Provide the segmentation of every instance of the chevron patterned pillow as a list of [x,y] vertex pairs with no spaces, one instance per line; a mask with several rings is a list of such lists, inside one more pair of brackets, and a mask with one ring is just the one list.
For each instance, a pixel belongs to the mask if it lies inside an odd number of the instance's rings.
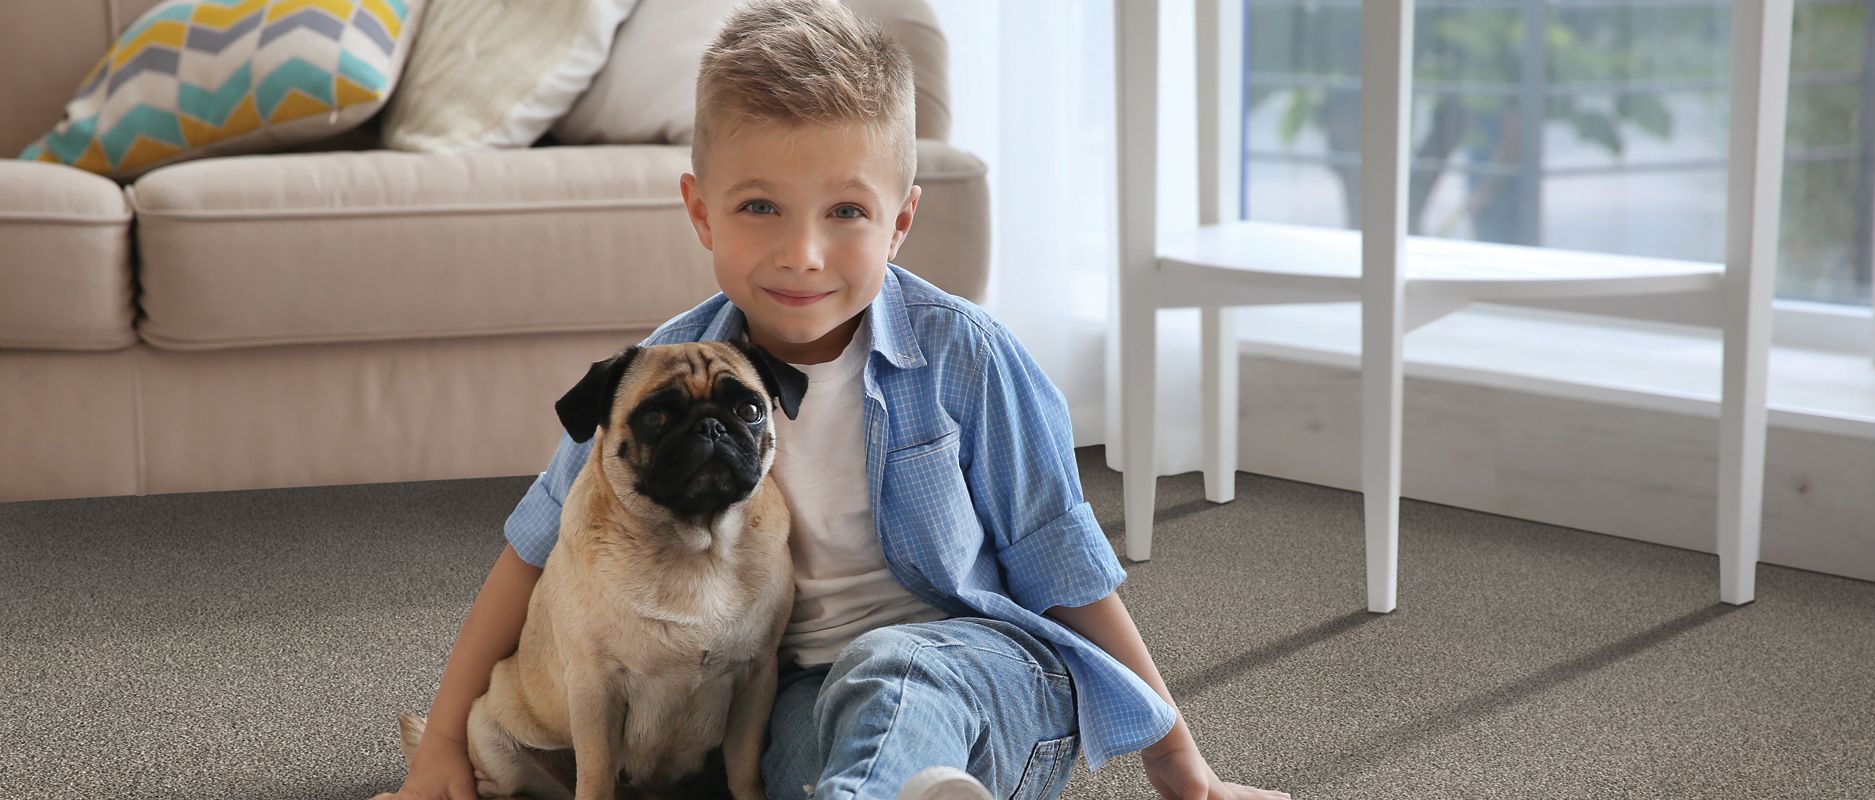
[[362,124],[387,101],[401,71],[425,0],[170,0],[157,5],[130,26],[86,77],[57,128],[26,148],[19,158],[66,164],[120,180],[128,180],[158,166],[187,159],[275,150],[328,137]]

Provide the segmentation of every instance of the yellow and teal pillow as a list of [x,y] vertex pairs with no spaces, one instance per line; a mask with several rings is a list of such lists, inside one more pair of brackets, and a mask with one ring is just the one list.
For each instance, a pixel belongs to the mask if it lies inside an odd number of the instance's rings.
[[166,0],[131,25],[89,73],[55,129],[26,148],[20,159],[62,163],[125,181],[162,164],[194,158],[276,150],[332,136],[362,124],[388,101],[406,59],[425,0]]

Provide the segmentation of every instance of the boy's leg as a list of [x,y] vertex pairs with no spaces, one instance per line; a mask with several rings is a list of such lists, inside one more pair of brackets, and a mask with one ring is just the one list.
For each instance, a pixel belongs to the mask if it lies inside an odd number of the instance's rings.
[[990,619],[955,618],[876,629],[855,639],[832,665],[813,709],[819,747],[826,760],[814,797],[820,800],[894,798],[902,784],[921,769],[942,765],[963,769],[984,783],[994,797],[1028,800],[1058,796],[1079,750],[1074,691],[1066,669],[1052,649],[1013,625]]
[[777,684],[777,694],[769,722],[769,737],[762,761],[763,778],[769,800],[810,800],[824,763],[820,751],[814,716],[815,700],[830,667],[822,665],[780,675]]

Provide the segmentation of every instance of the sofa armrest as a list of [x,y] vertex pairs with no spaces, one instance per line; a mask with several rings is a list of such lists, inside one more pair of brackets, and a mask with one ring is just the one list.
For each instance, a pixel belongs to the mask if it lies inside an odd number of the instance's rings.
[[922,140],[918,142],[919,167],[915,181],[923,191],[914,223],[894,262],[946,291],[980,304],[985,301],[990,269],[990,202],[985,163],[971,154],[940,141]]

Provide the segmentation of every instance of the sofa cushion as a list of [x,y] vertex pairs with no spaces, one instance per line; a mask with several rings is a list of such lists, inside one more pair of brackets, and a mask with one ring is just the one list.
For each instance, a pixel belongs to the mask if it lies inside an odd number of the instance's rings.
[[0,347],[57,350],[112,350],[136,343],[130,266],[130,213],[122,189],[110,180],[66,166],[5,160],[0,162]]
[[[556,332],[649,330],[717,292],[709,253],[700,246],[682,208],[677,179],[689,167],[687,146],[638,145],[552,148],[456,154],[420,154],[384,151],[241,157],[192,162],[152,172],[128,190],[138,217],[143,340],[161,348],[202,350],[265,345]],[[982,163],[941,143],[922,142],[921,160],[933,169],[920,217],[898,261],[948,290],[980,294],[987,271],[987,214]]]
[[63,107],[72,99],[72,92],[114,35],[109,26],[108,2],[73,3],[11,3],[5,8],[6,24],[0,24],[0,75],[12,76],[0,81],[0,85],[0,158],[11,158],[52,128],[60,119]]
[[556,139],[565,144],[689,143],[693,141],[696,81],[702,56],[740,0],[642,0],[618,30],[610,54],[585,93],[551,126]]
[[162,348],[209,349],[274,344],[640,328],[653,326],[713,292],[709,263],[682,211],[677,178],[688,165],[687,147],[606,147],[447,154],[344,152],[209,160],[158,170],[129,190],[139,219],[144,340]]

